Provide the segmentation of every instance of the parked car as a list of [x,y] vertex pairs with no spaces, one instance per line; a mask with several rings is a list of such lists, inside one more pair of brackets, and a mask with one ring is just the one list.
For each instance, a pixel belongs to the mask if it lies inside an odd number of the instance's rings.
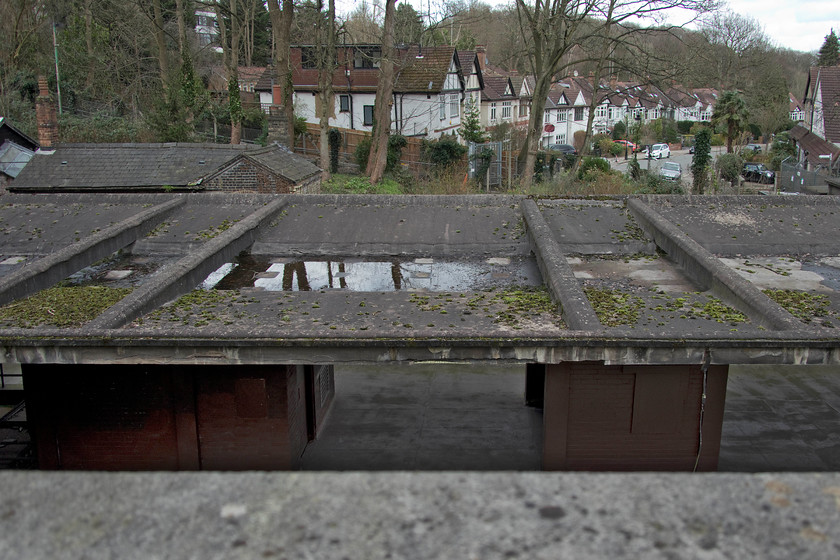
[[642,152],[644,156],[650,158],[659,159],[663,157],[670,158],[670,149],[668,144],[661,143],[652,145],[649,149],[646,149]]
[[550,151],[555,151],[560,152],[566,154],[570,154],[577,155],[577,150],[573,146],[566,144],[550,144],[547,149]]
[[746,181],[769,184],[775,183],[775,173],[771,170],[767,169],[765,165],[761,163],[745,163],[741,174]]
[[662,163],[659,172],[660,176],[667,180],[675,181],[679,182],[681,179],[681,165],[676,162],[669,161]]
[[627,140],[617,140],[614,142],[623,146],[626,146],[630,152],[638,152],[640,148],[639,146],[632,142]]
[[750,151],[755,153],[759,153],[762,151],[762,147],[758,144],[750,143],[751,144],[747,144],[744,148],[743,151],[747,152]]

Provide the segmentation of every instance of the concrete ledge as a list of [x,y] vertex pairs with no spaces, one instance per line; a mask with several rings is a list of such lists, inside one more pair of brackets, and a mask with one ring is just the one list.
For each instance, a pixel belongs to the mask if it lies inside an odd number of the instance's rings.
[[130,294],[117,304],[108,309],[89,324],[91,329],[110,329],[119,327],[155,309],[161,305],[191,290],[202,281],[214,270],[233,259],[236,255],[254,243],[258,229],[286,206],[287,201],[284,196],[261,208],[216,237],[206,242],[198,251],[181,259],[167,268],[161,270],[152,280]]
[[711,253],[685,234],[660,214],[638,199],[629,199],[628,207],[642,226],[653,236],[657,244],[693,278],[700,284],[728,303],[733,304],[761,325],[778,330],[802,330],[804,325],[750,283],[724,264]]
[[0,280],[0,305],[25,297],[51,286],[88,265],[102,259],[127,246],[150,231],[171,212],[185,204],[185,198],[177,198],[157,205],[100,231],[47,256],[33,262]]
[[520,205],[540,271],[554,299],[560,303],[562,315],[568,327],[573,330],[597,331],[602,328],[595,312],[585,295],[552,232],[534,201],[526,198]]
[[0,474],[2,488],[0,549],[7,558],[119,558],[123,560],[158,558],[366,558],[589,558],[670,559],[677,558],[834,559],[840,556],[840,474],[740,474],[450,473],[66,473],[6,471]]

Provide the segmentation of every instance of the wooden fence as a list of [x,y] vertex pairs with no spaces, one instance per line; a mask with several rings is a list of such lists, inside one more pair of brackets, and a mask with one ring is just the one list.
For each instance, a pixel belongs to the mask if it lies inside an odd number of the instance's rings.
[[[434,169],[435,165],[424,158],[422,153],[423,139],[410,137],[406,137],[407,145],[402,149],[400,163],[403,169],[416,177],[425,177]],[[341,128],[335,128],[341,134],[341,141],[339,151],[339,159],[344,164],[356,165],[356,159],[355,155],[357,146],[366,138],[370,138],[370,133],[357,130]],[[295,146],[295,151],[311,157],[317,156],[320,152],[320,130],[318,125],[307,122],[307,132],[296,139]],[[460,164],[464,170],[467,165],[467,159],[465,155]]]

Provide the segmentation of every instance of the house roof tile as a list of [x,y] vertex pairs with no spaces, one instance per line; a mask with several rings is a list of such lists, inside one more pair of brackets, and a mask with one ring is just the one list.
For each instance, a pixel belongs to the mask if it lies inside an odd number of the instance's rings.
[[155,144],[129,144],[64,144],[49,152],[38,152],[20,173],[14,183],[14,189],[68,189],[72,190],[160,188],[164,186],[183,187],[193,185],[242,155],[253,156],[281,175],[286,176],[284,169],[290,167],[295,178],[310,167],[318,169],[303,158],[294,154],[276,155],[277,147],[263,148],[246,145],[193,144],[181,143]]
[[[439,92],[443,90],[449,68],[455,54],[455,48],[450,46],[426,47],[420,51],[418,47],[413,46],[406,49],[400,62],[394,87],[394,91],[404,93],[427,92]],[[459,63],[457,57],[455,57],[456,63]]]

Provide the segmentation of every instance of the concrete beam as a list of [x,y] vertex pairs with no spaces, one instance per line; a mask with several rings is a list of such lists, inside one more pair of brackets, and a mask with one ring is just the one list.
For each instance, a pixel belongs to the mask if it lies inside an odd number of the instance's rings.
[[241,252],[253,244],[260,228],[266,224],[286,206],[287,199],[282,197],[266,205],[242,220],[218,236],[206,242],[198,251],[183,258],[163,269],[151,280],[100,315],[89,324],[91,329],[115,329],[192,290],[212,272],[224,264],[231,261]]
[[520,204],[526,226],[537,261],[544,280],[554,300],[559,303],[561,313],[568,327],[573,330],[594,331],[603,329],[596,314],[580,286],[561,248],[535,202],[530,199],[523,199]]
[[50,287],[85,267],[104,258],[129,245],[149,232],[175,210],[185,204],[186,199],[180,197],[157,205],[119,222],[51,254],[32,262],[0,280],[0,305],[4,305],[12,301],[23,298]]
[[710,290],[724,301],[735,306],[763,326],[777,330],[801,330],[806,327],[783,308],[769,298],[751,283],[739,275],[698,243],[686,235],[671,222],[639,199],[629,199],[628,207],[642,227],[651,234],[659,247],[663,250],[703,287]]
[[555,339],[544,341],[441,340],[410,343],[383,340],[319,341],[300,339],[276,339],[200,340],[190,339],[149,340],[140,335],[130,335],[108,330],[95,340],[81,341],[53,340],[4,340],[3,354],[7,360],[21,363],[162,364],[192,364],[215,365],[248,364],[320,364],[412,362],[464,362],[526,363],[601,362],[607,365],[701,364],[707,351],[712,364],[790,364],[795,365],[840,364],[840,349],[829,342],[794,340],[737,341],[737,346],[730,341],[686,340],[679,341],[608,339],[594,336],[588,339]]

